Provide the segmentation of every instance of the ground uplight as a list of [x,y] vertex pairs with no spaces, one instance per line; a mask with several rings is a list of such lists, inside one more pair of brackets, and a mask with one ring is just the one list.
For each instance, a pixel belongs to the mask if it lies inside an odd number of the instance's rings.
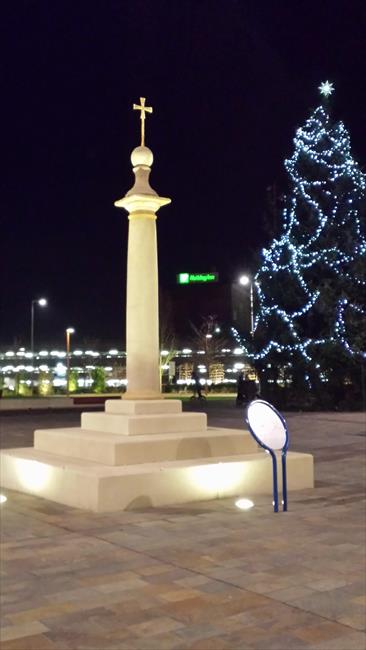
[[251,509],[254,505],[253,501],[249,500],[251,499],[242,498],[240,499],[238,499],[235,503],[236,507],[237,507],[242,510],[247,510]]

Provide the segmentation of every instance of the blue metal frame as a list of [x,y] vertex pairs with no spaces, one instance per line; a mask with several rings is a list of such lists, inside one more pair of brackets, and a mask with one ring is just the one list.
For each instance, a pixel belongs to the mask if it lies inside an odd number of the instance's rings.
[[263,443],[258,437],[251,427],[248,416],[248,410],[253,403],[260,403],[265,405],[271,409],[280,419],[284,427],[286,436],[284,445],[281,450],[282,480],[282,510],[287,512],[287,480],[286,459],[289,442],[289,435],[286,421],[280,412],[272,405],[266,401],[261,399],[257,400],[254,400],[247,405],[245,413],[245,420],[253,437],[256,441],[265,451],[271,455],[273,471],[273,500],[274,512],[278,512],[278,490],[277,467],[277,461],[275,451]]

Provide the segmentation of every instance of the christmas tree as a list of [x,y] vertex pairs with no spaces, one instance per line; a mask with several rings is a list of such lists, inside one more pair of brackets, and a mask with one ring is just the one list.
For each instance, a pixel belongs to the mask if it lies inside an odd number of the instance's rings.
[[294,154],[285,163],[291,190],[284,203],[281,233],[262,254],[262,265],[255,279],[257,302],[252,358],[264,373],[270,367],[287,369],[293,383],[302,380],[310,386],[317,380],[325,383],[329,381],[329,372],[335,359],[347,365],[349,359],[366,359],[365,331],[366,243],[364,220],[365,213],[366,177],[352,156],[349,135],[343,123],[332,121],[329,111],[329,99],[334,86],[326,81],[320,87],[323,100],[303,126],[297,130],[294,140]]

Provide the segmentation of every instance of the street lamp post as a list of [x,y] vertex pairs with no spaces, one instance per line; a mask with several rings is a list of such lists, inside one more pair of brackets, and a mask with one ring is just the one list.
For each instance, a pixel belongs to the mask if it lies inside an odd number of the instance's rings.
[[35,299],[31,301],[31,348],[32,356],[33,358],[34,346],[34,308],[35,304],[37,304],[42,307],[48,306],[47,305],[47,301],[44,297],[39,299]]
[[66,329],[66,351],[67,373],[67,394],[69,397],[70,389],[69,385],[70,381],[70,335],[75,333],[75,329],[70,327]]
[[250,320],[251,328],[250,333],[252,338],[254,335],[254,305],[253,286],[253,282],[251,278],[247,275],[242,275],[239,279],[239,283],[244,286],[248,286],[249,284],[250,294]]
[[[44,297],[39,299],[33,299],[31,302],[31,338],[30,343],[32,359],[32,365],[34,369],[34,364],[33,360],[34,354],[34,317],[35,311],[34,309],[36,304],[42,307],[46,307],[47,305],[47,301]],[[31,387],[33,393],[33,370],[32,374],[32,378]]]

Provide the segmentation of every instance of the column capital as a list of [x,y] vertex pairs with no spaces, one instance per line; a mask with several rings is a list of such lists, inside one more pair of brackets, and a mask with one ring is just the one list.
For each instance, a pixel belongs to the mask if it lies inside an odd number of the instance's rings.
[[137,194],[133,194],[124,197],[114,203],[115,207],[123,208],[127,210],[130,214],[135,213],[151,213],[155,214],[159,208],[170,203],[172,199],[164,197],[160,197],[157,195]]

